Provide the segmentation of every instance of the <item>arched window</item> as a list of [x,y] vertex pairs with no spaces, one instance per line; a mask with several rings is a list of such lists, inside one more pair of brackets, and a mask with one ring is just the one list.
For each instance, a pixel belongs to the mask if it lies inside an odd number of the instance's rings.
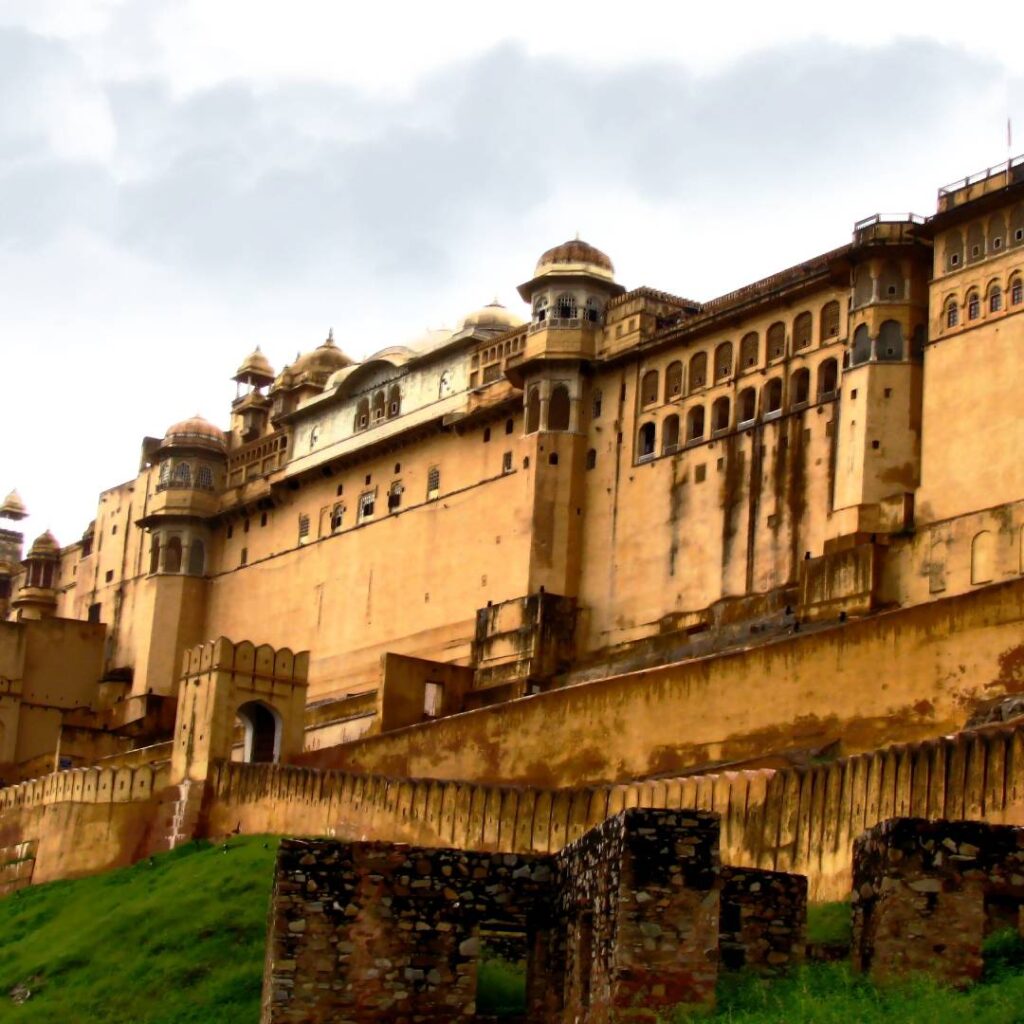
[[877,358],[881,361],[898,361],[903,359],[904,351],[904,342],[901,325],[896,320],[886,320],[881,324],[876,345]]
[[781,358],[785,355],[785,326],[781,321],[773,324],[769,327],[766,337],[767,341],[767,359],[770,361]]
[[158,481],[159,485],[166,486],[170,479],[172,466],[170,462],[165,460],[160,464]]
[[1003,305],[1003,298],[1001,286],[997,283],[994,283],[989,286],[988,295],[988,309],[990,313],[994,313],[1002,311]]
[[900,267],[894,260],[887,260],[884,264],[879,279],[879,296],[882,301],[893,301],[902,299],[904,294],[904,278]]
[[597,300],[595,297],[590,297],[586,300],[584,318],[589,322],[598,324],[601,320],[601,310]]
[[681,396],[683,389],[683,366],[681,361],[674,361],[666,368],[665,387],[665,401],[668,402]]
[[388,395],[387,416],[391,418],[399,415],[401,407],[401,394],[399,385],[395,384],[389,388]]
[[164,557],[164,571],[168,573],[179,573],[181,570],[182,558],[182,549],[181,540],[177,537],[172,537],[167,541]]
[[977,584],[988,582],[994,579],[995,545],[994,536],[991,531],[985,530],[980,532],[973,538],[971,548],[971,584]]
[[561,293],[555,301],[555,316],[560,319],[575,319],[578,315],[578,305],[575,297],[570,293]]
[[723,396],[715,400],[712,406],[712,432],[716,433],[728,430],[730,426],[730,398]]
[[188,574],[195,576],[202,576],[205,570],[205,547],[202,540],[197,538],[192,540],[189,550],[188,569]]
[[207,490],[213,490],[213,473],[211,467],[205,464],[201,464],[197,469],[196,482],[197,488]]
[[690,409],[687,415],[687,441],[694,441],[703,438],[705,431],[705,410],[701,404]]
[[733,347],[731,341],[726,341],[721,343],[716,347],[714,357],[714,380],[717,382],[724,380],[731,376],[733,371]]
[[854,333],[850,362],[851,366],[856,366],[869,361],[871,356],[871,341],[867,325],[862,323],[856,329]]
[[759,361],[759,337],[757,332],[749,332],[741,338],[740,349],[740,369],[748,369],[757,366]]
[[800,368],[791,376],[791,389],[792,401],[794,405],[801,405],[805,404],[809,401],[810,389],[810,371],[806,368]]
[[372,399],[372,421],[377,422],[385,417],[386,404],[385,393],[383,389],[375,392]]
[[691,359],[689,365],[689,384],[688,393],[692,394],[697,390],[706,386],[707,382],[707,355],[703,352],[697,352]]
[[278,715],[266,705],[258,701],[251,701],[243,704],[237,709],[237,716],[244,728],[244,743],[243,760],[247,763],[276,763],[280,754],[280,733]]
[[658,371],[653,369],[647,371],[643,376],[641,382],[641,406],[645,407],[656,404],[658,400],[659,384],[659,376]]
[[985,254],[985,245],[984,226],[979,222],[975,222],[968,226],[967,237],[967,263],[975,262],[983,258]]
[[860,306],[865,305],[871,301],[873,297],[873,281],[870,273],[870,269],[864,265],[860,265],[856,270],[854,276],[854,306]]
[[1024,279],[1018,276],[1012,279],[1010,285],[1010,303],[1014,306],[1020,305],[1024,300]]
[[990,219],[988,225],[988,243],[990,252],[997,252],[1004,248],[1005,244],[1006,227],[1005,220],[1002,214],[997,212]]
[[191,487],[191,470],[188,463],[182,462],[174,466],[173,475],[173,481],[177,486],[186,487]]
[[834,394],[837,389],[838,377],[838,367],[836,359],[829,359],[822,362],[818,370],[818,388],[817,388],[819,399]]
[[820,316],[820,341],[824,342],[828,339],[839,336],[840,330],[840,305],[838,301],[833,300],[823,305]]
[[963,238],[960,230],[954,230],[949,232],[946,238],[944,253],[944,257],[945,267],[947,271],[953,271],[963,264]]
[[593,470],[596,466],[596,462],[597,454],[595,449],[592,448],[587,451],[585,464],[587,470]]
[[748,387],[741,392],[738,398],[738,413],[740,425],[752,422],[756,416],[756,394],[754,388]]
[[537,432],[540,426],[540,391],[538,386],[535,385],[529,389],[528,394],[526,408],[526,434]]
[[979,319],[981,314],[981,306],[979,294],[972,290],[969,294],[967,300],[967,317],[968,321],[973,321]]
[[160,571],[160,539],[159,535],[154,535],[151,543],[150,574],[155,574]]
[[1019,204],[1013,208],[1010,215],[1010,219],[1008,235],[1008,241],[1011,246],[1018,246],[1024,243],[1024,204]]
[[956,298],[951,298],[947,300],[945,311],[945,323],[947,328],[953,328],[959,326],[959,307]]
[[794,350],[800,350],[810,346],[812,339],[812,314],[808,311],[803,311],[795,318],[793,326],[793,344]]
[[369,416],[370,410],[369,399],[364,397],[358,401],[354,422],[353,431],[359,431],[365,429],[369,423]]
[[568,431],[570,424],[570,400],[568,388],[562,383],[553,388],[549,401],[548,414],[548,429],[552,431]]
[[543,322],[547,319],[548,309],[548,297],[545,293],[535,297],[533,305],[533,319],[537,322]]
[[672,414],[665,419],[662,430],[662,449],[664,454],[669,454],[674,452],[678,449],[679,443],[679,419],[678,415]]
[[639,459],[646,459],[651,458],[655,454],[656,436],[656,428],[654,422],[645,422],[640,428],[638,436],[638,441],[637,454]]
[[783,385],[781,378],[773,378],[766,383],[762,391],[762,403],[764,415],[769,415],[780,412],[782,408]]

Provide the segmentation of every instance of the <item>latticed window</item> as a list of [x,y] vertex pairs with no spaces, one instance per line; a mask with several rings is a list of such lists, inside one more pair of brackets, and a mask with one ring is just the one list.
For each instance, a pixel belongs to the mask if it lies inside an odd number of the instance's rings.
[[213,474],[210,466],[204,464],[199,466],[197,471],[196,484],[198,488],[202,489],[213,490]]
[[180,486],[186,487],[191,486],[191,471],[188,463],[180,463],[174,467],[173,476],[174,483]]
[[666,370],[665,385],[665,400],[669,401],[682,395],[683,388],[683,367],[681,361],[675,361],[670,363]]
[[968,299],[968,320],[971,321],[978,319],[980,316],[981,305],[978,293],[972,292]]
[[946,310],[946,324],[947,328],[952,328],[958,326],[959,322],[959,307],[955,300],[951,300],[948,304]]
[[345,508],[343,503],[336,503],[332,510],[330,523],[332,531],[336,531],[342,528]]
[[641,405],[644,407],[655,404],[658,400],[658,392],[659,376],[657,370],[647,370],[641,381]]
[[1002,292],[1000,286],[994,285],[989,293],[989,312],[998,312],[1002,310],[1003,306]]
[[810,312],[805,311],[800,313],[794,320],[793,333],[793,344],[796,351],[807,347],[811,344],[812,336],[812,318]]
[[578,306],[575,297],[565,292],[556,299],[555,308],[555,316],[561,319],[575,319],[578,314]]
[[308,514],[300,514],[298,520],[298,534],[299,544],[304,543],[308,540],[310,529],[310,518]]
[[375,509],[375,497],[376,493],[375,490],[365,492],[359,496],[359,522],[365,521],[373,517]]
[[838,337],[840,330],[840,303],[834,300],[827,303],[822,307],[821,316],[821,340],[824,341],[830,338]]
[[1024,300],[1024,283],[1019,277],[1011,283],[1011,305],[1020,305]]
[[785,353],[785,325],[781,322],[775,322],[769,329],[767,333],[768,359],[772,360],[783,357]]
[[388,507],[389,511],[396,511],[400,506],[404,489],[400,481],[394,481],[390,487],[388,497]]
[[439,494],[440,480],[440,472],[439,467],[434,466],[428,471],[427,490],[427,500],[433,500],[437,498]]

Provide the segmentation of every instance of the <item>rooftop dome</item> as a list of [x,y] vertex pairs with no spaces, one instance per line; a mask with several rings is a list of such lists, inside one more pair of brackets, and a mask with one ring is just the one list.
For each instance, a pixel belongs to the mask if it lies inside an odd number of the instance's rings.
[[197,415],[171,425],[167,430],[163,441],[165,445],[175,444],[182,445],[194,444],[222,449],[226,447],[225,433],[201,416]]
[[29,551],[27,558],[50,558],[59,557],[60,551],[60,547],[56,539],[48,529],[34,541]]
[[614,267],[608,256],[597,248],[577,238],[563,243],[548,250],[540,257],[535,270],[535,277],[550,272],[558,267],[571,267],[575,269],[586,269],[608,278],[614,276]]
[[23,501],[16,490],[12,490],[6,497],[0,507],[0,518],[6,518],[14,520],[19,520],[24,518],[28,515],[28,511]]
[[507,330],[521,325],[524,322],[495,299],[493,302],[467,315],[463,322],[463,329],[470,328],[477,328]]
[[242,378],[246,376],[256,377],[271,380],[275,377],[274,370],[258,345],[253,352],[248,355],[236,371],[235,378]]
[[300,355],[290,367],[291,373],[295,376],[306,374],[313,378],[322,377],[324,381],[337,370],[350,365],[354,362],[335,344],[332,330],[326,341],[312,351]]

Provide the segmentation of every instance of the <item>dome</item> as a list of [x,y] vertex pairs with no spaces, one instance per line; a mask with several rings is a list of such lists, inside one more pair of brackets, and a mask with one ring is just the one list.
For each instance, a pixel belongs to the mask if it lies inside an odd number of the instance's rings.
[[595,247],[577,238],[552,248],[542,254],[536,266],[535,277],[550,272],[559,267],[570,267],[574,269],[584,269],[610,279],[614,274],[613,264],[607,255]]
[[324,381],[336,371],[344,367],[351,365],[353,361],[336,345],[331,332],[326,341],[315,349],[299,356],[290,368],[293,376],[307,375],[314,378],[322,377]]
[[12,490],[6,497],[0,507],[0,518],[6,518],[14,520],[19,520],[24,518],[28,515],[28,511],[23,501],[16,490]]
[[176,444],[181,445],[195,444],[208,447],[225,448],[226,442],[225,433],[201,416],[197,415],[190,418],[171,425],[167,430],[163,441],[164,445]]
[[235,379],[242,378],[247,376],[269,380],[273,380],[275,376],[274,370],[258,345],[255,350],[246,357],[236,372]]
[[60,554],[60,547],[56,539],[48,529],[34,541],[29,551],[27,558],[57,558]]
[[463,322],[463,329],[470,328],[476,328],[498,330],[506,330],[523,325],[523,321],[512,313],[496,300],[493,302],[467,315]]

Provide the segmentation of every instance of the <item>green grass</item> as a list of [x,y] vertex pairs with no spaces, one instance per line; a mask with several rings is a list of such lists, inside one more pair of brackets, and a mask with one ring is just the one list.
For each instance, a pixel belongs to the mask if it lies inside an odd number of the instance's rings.
[[820,944],[849,943],[851,939],[851,908],[848,902],[808,904],[806,942]]
[[[127,868],[84,879],[32,887],[0,901],[0,1024],[254,1024],[258,1021],[267,916],[277,839],[241,837],[231,840],[228,851],[206,843],[191,844]],[[25,985],[33,994],[23,1005],[15,1005],[8,994],[17,985]]]
[[516,1016],[524,1013],[526,1008],[526,963],[511,963],[499,957],[482,957],[478,965],[476,1006],[478,1013],[501,1017]]

